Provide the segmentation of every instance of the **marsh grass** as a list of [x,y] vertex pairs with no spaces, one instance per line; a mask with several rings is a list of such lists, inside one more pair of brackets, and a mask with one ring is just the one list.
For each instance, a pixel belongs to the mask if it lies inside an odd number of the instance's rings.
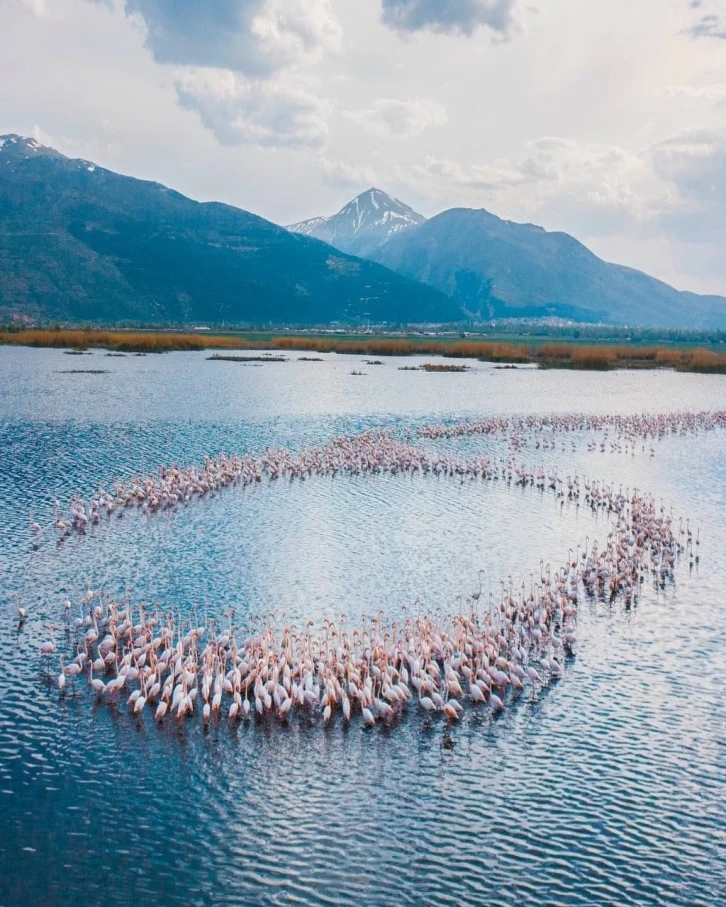
[[[0,344],[61,348],[71,353],[80,353],[92,348],[102,348],[116,352],[128,352],[140,355],[170,351],[235,350],[261,350],[354,354],[370,357],[382,356],[441,355],[450,358],[468,358],[497,363],[520,364],[534,363],[542,367],[604,370],[616,368],[671,368],[682,371],[726,373],[726,354],[702,348],[673,348],[632,344],[526,343],[506,343],[472,340],[450,341],[397,338],[370,338],[350,339],[310,336],[273,336],[266,340],[251,340],[240,336],[161,332],[95,330],[0,330]],[[303,357],[311,362],[314,357]]]
[[682,371],[696,371],[714,373],[726,373],[726,355],[702,348],[684,349],[654,347],[640,347],[636,345],[584,345],[547,343],[531,348],[532,360],[547,368],[611,369],[616,368],[643,369],[670,368]]
[[0,344],[35,346],[67,349],[68,354],[81,354],[92,348],[102,348],[119,352],[151,353],[177,350],[190,351],[212,349],[248,349],[257,346],[242,338],[230,336],[204,336],[192,334],[165,332],[145,332],[90,330],[50,330],[35,329],[24,331],[0,331]]
[[207,357],[207,361],[217,361],[234,362],[249,363],[253,362],[262,363],[280,363],[289,361],[285,356],[268,354],[264,354],[259,356],[245,356],[223,355],[215,354]]
[[469,367],[465,365],[444,364],[428,363],[424,363],[421,367],[422,370],[426,372],[432,372],[436,373],[441,372],[455,372],[459,373],[468,371]]
[[726,373],[726,356],[714,352],[706,349],[696,349],[688,352],[685,368],[689,371],[716,373]]

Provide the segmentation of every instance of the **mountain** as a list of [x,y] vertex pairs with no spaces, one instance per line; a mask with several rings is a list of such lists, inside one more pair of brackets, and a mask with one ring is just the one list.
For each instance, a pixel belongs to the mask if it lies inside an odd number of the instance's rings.
[[37,319],[111,323],[121,321],[160,323],[207,322],[266,323],[391,322],[449,321],[461,317],[458,305],[436,290],[415,283],[374,263],[335,250],[314,238],[295,234],[250,213],[222,203],[198,203],[160,184],[123,176],[84,160],[70,159],[30,138],[8,135],[0,137],[0,318],[23,314]]
[[423,224],[426,219],[404,203],[377,189],[371,188],[348,203],[336,214],[329,217],[317,217],[291,225],[287,229],[294,233],[312,236],[324,241],[345,252],[360,256],[367,257],[392,236]]
[[680,291],[637,270],[605,262],[567,233],[545,231],[542,227],[503,220],[487,211],[457,208],[443,212],[415,228],[391,237],[370,254],[372,259],[412,279],[425,283],[456,299],[473,317],[561,317],[578,321],[671,327],[726,327],[726,297],[704,296]]

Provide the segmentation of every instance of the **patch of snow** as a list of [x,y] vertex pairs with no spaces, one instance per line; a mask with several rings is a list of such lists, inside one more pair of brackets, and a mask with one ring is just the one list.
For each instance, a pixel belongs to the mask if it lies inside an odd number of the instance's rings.
[[6,143],[6,140],[2,138],[0,138],[0,152]]
[[323,216],[319,216],[308,220],[289,225],[285,228],[290,232],[297,233],[304,235],[314,235],[316,230],[324,225],[330,218]]

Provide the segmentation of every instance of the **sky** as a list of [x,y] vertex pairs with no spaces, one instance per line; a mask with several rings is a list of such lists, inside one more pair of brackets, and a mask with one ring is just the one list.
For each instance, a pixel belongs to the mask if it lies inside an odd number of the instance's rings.
[[680,288],[726,295],[726,0],[270,0],[0,0],[0,133],[26,134],[71,156],[87,158],[116,171],[164,183],[196,199],[226,201],[283,224],[334,211],[372,185],[398,197],[428,217],[454,206],[483,207],[504,218],[570,232],[603,258],[644,270]]

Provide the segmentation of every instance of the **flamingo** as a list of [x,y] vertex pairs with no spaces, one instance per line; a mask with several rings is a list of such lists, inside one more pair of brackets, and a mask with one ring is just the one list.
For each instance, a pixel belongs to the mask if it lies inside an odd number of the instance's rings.
[[89,682],[92,687],[95,691],[97,693],[103,694],[106,690],[106,686],[102,680],[93,677],[94,664],[92,661],[90,665],[89,678]]
[[373,714],[370,709],[364,706],[361,711],[362,716],[365,726],[371,726],[375,725],[376,720]]
[[16,608],[20,624],[24,621],[26,617],[26,610],[19,605],[19,597],[17,592],[13,592],[12,597],[15,601]]
[[56,643],[54,633],[55,625],[51,624],[49,628],[51,639],[41,644],[39,648],[41,655],[47,656],[53,654],[56,648]]

